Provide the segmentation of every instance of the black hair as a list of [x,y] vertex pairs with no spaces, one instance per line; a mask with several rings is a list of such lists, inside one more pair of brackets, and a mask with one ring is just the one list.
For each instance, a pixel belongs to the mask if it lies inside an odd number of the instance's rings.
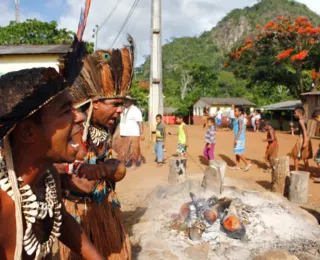
[[235,106],[235,109],[238,109],[239,112],[241,112],[241,114],[244,114],[244,110],[243,106],[239,106],[241,105],[237,106],[239,105]]
[[176,117],[176,118],[181,119],[185,118],[184,117],[182,114],[178,114]]
[[264,124],[264,126],[271,126],[271,125],[270,121],[265,121]]
[[302,114],[303,116],[305,113],[305,111],[303,107],[299,106],[300,107],[296,107],[295,110],[296,111]]
[[318,117],[319,115],[320,117],[320,109],[316,109],[312,114],[312,118],[314,119]]
[[213,117],[209,117],[208,120],[209,121],[213,123],[214,125],[215,123],[215,119]]
[[156,117],[157,118],[163,119],[161,118],[163,118],[161,114],[157,114]]

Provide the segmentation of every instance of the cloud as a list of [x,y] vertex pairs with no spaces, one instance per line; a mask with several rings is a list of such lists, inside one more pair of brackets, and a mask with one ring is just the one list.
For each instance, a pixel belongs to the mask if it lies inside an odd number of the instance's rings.
[[[98,48],[120,47],[126,43],[126,34],[129,33],[135,38],[137,55],[137,64],[141,64],[144,60],[143,56],[150,54],[151,10],[151,0],[139,0],[139,4],[135,10],[128,24],[125,28],[114,46],[111,46],[129,12],[134,0],[112,0],[108,0],[107,5],[105,0],[96,0],[92,2],[86,31],[84,36],[84,40],[93,41],[92,32],[96,24],[100,25],[107,17],[117,1],[121,2],[118,7],[109,20],[99,31],[98,44]],[[236,1],[232,0],[162,0],[162,38],[164,43],[166,39],[174,37],[190,36],[199,35],[204,31],[209,30],[230,11],[236,8],[242,8],[256,4],[258,0],[240,0]],[[69,11],[58,19],[59,26],[75,31],[77,30],[81,7],[85,1],[73,0],[65,0],[67,5],[64,9]],[[312,10],[320,15],[320,1],[310,0],[298,0],[298,2],[304,3]]]

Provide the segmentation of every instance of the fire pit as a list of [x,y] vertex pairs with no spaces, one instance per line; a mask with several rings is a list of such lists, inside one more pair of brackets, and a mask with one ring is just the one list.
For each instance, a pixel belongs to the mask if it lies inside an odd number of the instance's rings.
[[205,259],[224,260],[228,259],[243,260],[253,259],[257,256],[271,250],[281,250],[297,256],[307,253],[320,260],[320,228],[314,217],[305,211],[292,204],[282,197],[273,193],[241,190],[237,188],[225,186],[222,194],[210,194],[203,191],[200,181],[189,181],[180,184],[158,187],[150,197],[147,210],[143,216],[143,221],[133,226],[133,243],[140,246],[141,250],[136,259],[181,259],[185,260],[192,259],[200,260]]

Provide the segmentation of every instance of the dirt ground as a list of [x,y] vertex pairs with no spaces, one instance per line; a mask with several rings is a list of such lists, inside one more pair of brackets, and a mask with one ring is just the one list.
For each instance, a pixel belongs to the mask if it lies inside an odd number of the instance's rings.
[[[148,139],[142,143],[142,152],[144,157],[144,161],[136,171],[128,171],[124,180],[117,184],[117,193],[120,199],[122,206],[123,216],[130,234],[130,226],[143,218],[143,213],[146,206],[148,196],[159,184],[167,184],[168,168],[168,164],[164,164],[161,168],[156,167],[155,156],[152,152],[153,150]],[[265,138],[265,133],[255,133],[248,131],[247,134],[246,153],[246,157],[251,160],[253,166],[248,172],[227,170],[226,176],[236,179],[246,181],[250,184],[250,188],[258,190],[265,189],[269,189],[270,185],[271,177],[270,173],[265,173],[266,165],[263,160],[266,144],[261,141]],[[204,138],[205,132],[201,126],[188,126],[189,136],[189,143],[187,167],[187,174],[191,177],[204,172],[207,165],[206,161],[202,155],[204,144]],[[226,129],[217,132],[216,150],[215,151],[216,159],[221,159],[227,162],[228,165],[233,165],[234,156],[233,153],[233,132]],[[314,183],[310,178],[309,189],[309,199],[308,204],[302,206],[319,219],[320,205],[320,183]],[[280,147],[279,152],[279,156],[285,155],[290,151],[298,137],[283,133],[277,132]],[[166,157],[172,156],[175,152],[177,141],[177,136],[171,136],[167,137],[166,148]],[[310,160],[310,173],[312,177],[320,177],[320,172],[313,160]],[[317,151],[319,140],[312,140],[314,152]],[[177,132],[177,126],[168,126],[166,131]]]

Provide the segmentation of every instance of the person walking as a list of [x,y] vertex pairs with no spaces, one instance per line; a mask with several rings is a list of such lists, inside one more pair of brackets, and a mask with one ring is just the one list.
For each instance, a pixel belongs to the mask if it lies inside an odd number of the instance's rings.
[[179,126],[178,129],[178,133],[173,134],[170,132],[167,134],[172,135],[178,135],[178,143],[176,153],[179,157],[187,158],[188,138],[188,133],[186,125],[183,119],[183,115],[181,115],[181,114],[176,117],[176,121]]
[[235,167],[231,167],[231,169],[236,170],[240,170],[240,160],[242,160],[245,164],[244,170],[247,171],[251,168],[252,165],[248,162],[244,155],[246,138],[245,131],[243,113],[244,115],[244,108],[241,106],[236,106],[235,109],[235,118],[233,126],[234,134],[234,153],[236,157],[236,165]]
[[207,107],[204,107],[203,114],[203,128],[204,130],[207,126],[207,124],[209,116],[209,110],[210,110],[209,106],[205,106]]
[[251,116],[251,124],[253,128],[253,131],[256,132],[256,120],[257,112],[258,111],[254,110]]
[[235,117],[234,115],[234,111],[235,105],[232,105],[230,110],[229,113],[229,126],[230,130],[233,130],[233,122]]
[[307,132],[307,125],[304,119],[304,117],[305,111],[303,107],[296,107],[295,110],[294,114],[295,118],[299,120],[298,127],[298,133],[299,137],[291,152],[289,153],[290,157],[294,159],[295,172],[299,170],[299,161],[302,160],[304,161],[305,169],[307,171],[309,167],[309,163],[308,160],[313,158],[312,144]]
[[120,161],[123,161],[127,163],[131,161],[132,163],[130,170],[136,170],[137,166],[137,162],[140,161],[141,157],[140,140],[144,142],[143,126],[142,121],[142,114],[139,108],[134,105],[134,100],[131,96],[126,96],[124,100],[124,105],[125,109],[121,115],[120,126],[120,133],[122,146],[122,150],[118,156]]
[[217,129],[221,129],[222,127],[222,112],[219,106],[218,108],[217,106],[217,110],[215,114],[216,123],[216,127]]
[[162,121],[162,115],[158,114],[156,117],[157,126],[156,127],[156,141],[154,149],[156,155],[156,159],[158,166],[159,167],[161,167],[163,165],[164,159],[164,149],[166,136],[166,132],[164,123]]
[[214,160],[214,152],[216,140],[216,136],[215,121],[213,118],[209,118],[208,121],[208,128],[205,137],[205,146],[203,154],[208,161],[213,160]]
[[270,169],[269,167],[269,171],[271,171],[274,159],[276,159],[278,155],[279,146],[278,143],[275,131],[271,125],[269,121],[265,121],[267,122],[264,122],[264,129],[267,133],[267,138],[263,140],[263,142],[267,142],[268,144],[265,155],[265,161],[269,163]]

